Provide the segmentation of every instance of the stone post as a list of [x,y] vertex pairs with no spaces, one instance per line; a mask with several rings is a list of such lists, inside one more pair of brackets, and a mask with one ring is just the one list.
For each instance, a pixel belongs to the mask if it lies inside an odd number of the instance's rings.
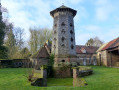
[[79,77],[79,67],[73,67],[73,85],[74,87],[78,87],[86,85],[86,81],[82,78]]
[[35,86],[39,86],[43,87],[41,86],[46,87],[47,85],[47,72],[46,67],[47,69],[46,65],[44,65],[39,68],[42,70],[35,70],[33,78],[37,78],[36,79],[35,81],[31,83],[31,85]]
[[79,68],[77,67],[73,67],[73,86],[75,87],[76,86],[80,86],[78,82],[79,78],[78,80],[79,70]]
[[79,74],[79,68],[75,67],[73,69],[73,78],[77,78]]
[[45,66],[43,69],[43,86],[47,86],[47,71]]

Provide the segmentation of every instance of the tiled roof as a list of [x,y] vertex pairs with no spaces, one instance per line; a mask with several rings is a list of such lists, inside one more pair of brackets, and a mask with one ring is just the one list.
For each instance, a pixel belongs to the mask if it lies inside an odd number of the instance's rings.
[[96,53],[96,52],[98,48],[99,47],[91,46],[86,46],[80,45],[76,45],[76,53],[79,54],[83,54],[82,49],[82,48],[85,49],[87,54],[91,54]]
[[108,43],[106,43],[102,45],[96,52],[98,52],[102,50]]
[[45,46],[41,48],[37,53],[32,56],[32,58],[48,58],[50,56]]
[[102,47],[102,51],[105,50],[113,48],[119,46],[119,37],[111,41],[103,48]]

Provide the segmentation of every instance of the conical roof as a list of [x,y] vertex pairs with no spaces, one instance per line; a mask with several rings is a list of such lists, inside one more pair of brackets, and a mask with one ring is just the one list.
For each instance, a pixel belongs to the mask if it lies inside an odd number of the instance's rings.
[[68,7],[63,5],[58,8],[70,8]]
[[67,11],[72,12],[73,16],[75,16],[77,12],[77,11],[64,5],[61,6],[55,9],[50,12],[50,15],[54,17],[54,15],[56,12],[60,12]]

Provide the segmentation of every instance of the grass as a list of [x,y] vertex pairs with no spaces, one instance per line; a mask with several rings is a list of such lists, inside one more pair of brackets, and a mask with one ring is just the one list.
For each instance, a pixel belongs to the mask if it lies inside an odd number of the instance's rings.
[[87,81],[88,85],[83,87],[72,87],[72,80],[74,79],[70,78],[60,79],[52,78],[48,78],[48,87],[39,87],[31,86],[29,82],[27,80],[25,76],[26,74],[25,75],[26,70],[23,68],[8,68],[0,69],[0,90],[119,90],[119,69],[115,68],[104,67],[96,66],[92,66],[93,70],[94,70],[94,74],[89,76],[84,77],[85,80]]

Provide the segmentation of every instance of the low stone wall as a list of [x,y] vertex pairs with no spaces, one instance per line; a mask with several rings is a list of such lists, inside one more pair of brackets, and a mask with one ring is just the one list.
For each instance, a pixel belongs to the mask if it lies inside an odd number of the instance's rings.
[[25,68],[29,68],[31,65],[31,63],[29,59],[4,59],[0,60],[0,68],[21,68],[19,67],[23,68],[21,67]]
[[54,69],[54,77],[59,78],[67,78],[72,77],[72,71],[71,67],[54,67],[53,71]]

